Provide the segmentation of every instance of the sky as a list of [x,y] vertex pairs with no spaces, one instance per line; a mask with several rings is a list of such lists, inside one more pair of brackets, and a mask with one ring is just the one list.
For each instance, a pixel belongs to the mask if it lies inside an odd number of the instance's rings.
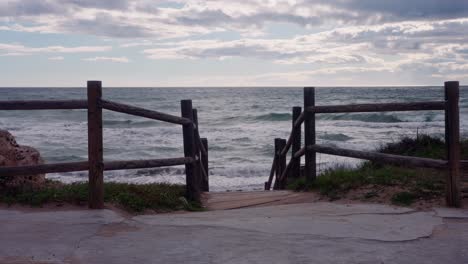
[[171,1],[157,0],[0,0],[0,87],[84,86],[87,80],[102,80],[104,86],[137,87],[176,86],[383,86],[406,85],[442,85],[444,81],[457,80],[464,84],[468,84],[468,0],[217,0],[175,0]]

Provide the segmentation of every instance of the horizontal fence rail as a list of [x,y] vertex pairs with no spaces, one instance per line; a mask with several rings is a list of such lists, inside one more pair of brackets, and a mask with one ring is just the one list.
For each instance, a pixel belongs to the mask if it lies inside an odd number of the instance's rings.
[[104,170],[107,171],[115,170],[132,169],[155,168],[160,167],[173,166],[189,164],[195,161],[190,157],[182,157],[180,158],[157,159],[141,160],[117,161],[104,162]]
[[441,110],[445,110],[445,101],[434,101],[432,102],[421,102],[399,103],[393,103],[371,104],[362,104],[340,105],[316,106],[308,107],[307,111],[315,113],[340,113],[363,112],[382,112],[405,111],[418,111]]
[[[84,161],[82,162],[58,163],[26,166],[10,167],[0,167],[0,176],[4,177],[37,174],[56,173],[71,172],[84,171],[89,170],[89,161]],[[155,159],[141,160],[112,161],[104,162],[104,171],[120,170],[127,169],[136,169],[151,168],[182,165],[194,162],[192,158],[187,158],[183,157],[181,158]]]
[[468,172],[468,160],[462,160],[460,164],[460,168],[466,172]]
[[175,116],[163,113],[157,111],[149,110],[142,108],[128,105],[111,101],[101,100],[101,105],[103,109],[109,110],[122,113],[143,117],[156,120],[168,122],[170,123],[183,125],[190,124],[192,121],[186,118]]
[[81,171],[85,171],[89,169],[89,161],[84,161],[82,162],[56,163],[49,164],[35,165],[24,166],[12,167],[0,167],[0,176],[16,176],[36,174],[55,173],[59,173]]
[[33,100],[29,101],[0,101],[0,110],[49,110],[70,109],[87,109],[88,105],[86,100]]
[[317,145],[308,146],[309,149],[319,153],[341,156],[353,158],[362,159],[394,165],[408,167],[420,167],[438,169],[447,169],[447,161],[435,159],[406,156],[397,155],[380,153],[378,152],[362,151],[340,148],[329,146],[320,145],[316,144]]

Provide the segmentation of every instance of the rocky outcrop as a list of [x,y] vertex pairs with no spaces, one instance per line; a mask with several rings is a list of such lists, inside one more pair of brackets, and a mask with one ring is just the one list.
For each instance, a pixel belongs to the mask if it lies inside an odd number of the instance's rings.
[[[28,146],[20,146],[16,141],[12,134],[5,130],[0,130],[0,167],[13,166],[22,166],[43,164],[44,162],[37,150]],[[4,187],[25,187],[40,188],[45,182],[45,174],[38,174],[34,175],[26,175],[10,177],[2,177],[0,183]]]

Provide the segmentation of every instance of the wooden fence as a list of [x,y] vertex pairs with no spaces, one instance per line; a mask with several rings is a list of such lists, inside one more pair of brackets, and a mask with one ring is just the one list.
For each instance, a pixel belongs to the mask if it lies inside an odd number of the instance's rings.
[[[89,170],[89,208],[100,209],[104,207],[104,180],[103,175],[104,171],[130,169],[135,169],[185,165],[186,177],[186,195],[189,200],[200,201],[200,191],[209,191],[208,175],[208,142],[206,138],[200,138],[198,122],[197,110],[192,108],[192,100],[181,100],[181,117],[171,115],[102,99],[102,86],[100,81],[87,81],[87,100],[35,101],[0,101],[0,110],[22,110],[87,109],[88,117],[88,161],[13,167],[0,167],[0,176],[13,176],[37,174],[82,171]],[[161,159],[109,161],[104,161],[103,154],[103,122],[102,115],[103,109],[166,122],[174,124],[182,125],[184,153],[184,157]]]
[[[288,140],[275,138],[275,155],[268,180],[265,184],[265,190],[270,190],[274,177],[275,179],[273,189],[285,189],[288,177],[295,178],[300,176],[301,157],[305,155],[304,177],[310,182],[316,178],[317,172],[316,153],[320,153],[362,159],[406,167],[422,167],[443,170],[447,170],[446,191],[446,201],[448,206],[460,207],[461,203],[460,180],[460,170],[468,170],[468,161],[460,159],[459,97],[459,82],[446,82],[444,88],[445,96],[444,100],[427,102],[369,104],[315,106],[315,88],[304,88],[304,109],[303,113],[300,107],[293,107],[292,130]],[[445,112],[445,139],[447,151],[447,160],[443,160],[395,155],[374,152],[353,150],[316,144],[316,114],[327,113],[376,112],[399,111],[426,111],[428,110],[440,110]],[[305,146],[301,148],[301,128],[304,122],[304,136]],[[286,165],[286,155],[292,147],[291,160]]]

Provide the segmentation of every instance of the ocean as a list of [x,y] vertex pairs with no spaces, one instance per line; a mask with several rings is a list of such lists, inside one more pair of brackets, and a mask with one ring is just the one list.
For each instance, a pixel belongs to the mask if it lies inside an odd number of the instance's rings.
[[[103,88],[103,98],[180,116],[180,99],[192,99],[194,108],[198,108],[200,135],[208,138],[210,161],[210,187],[212,191],[261,189],[267,179],[273,158],[274,138],[288,138],[291,129],[292,107],[303,105],[302,88],[282,88],[264,87],[246,88],[233,87],[229,88]],[[326,114],[317,115],[317,142],[360,150],[372,150],[385,143],[395,141],[404,136],[414,137],[419,133],[444,136],[444,116],[442,111],[426,111],[422,112]],[[47,163],[82,161],[87,160],[87,115],[85,110],[46,110],[42,111],[0,111],[0,128],[10,131],[21,145],[28,145],[37,148]],[[141,159],[183,157],[182,126],[112,112],[104,110],[104,150],[105,160]],[[443,100],[443,87],[325,87],[316,89],[316,105],[425,101]],[[105,181],[140,183],[162,182],[185,183],[184,167],[175,167],[105,172]],[[85,88],[0,88],[0,100],[49,100],[86,99]],[[338,165],[355,166],[360,160],[318,154],[319,170]],[[461,88],[460,113],[462,136],[468,136],[468,87]],[[87,172],[48,174],[48,178],[66,182],[87,181]]]

